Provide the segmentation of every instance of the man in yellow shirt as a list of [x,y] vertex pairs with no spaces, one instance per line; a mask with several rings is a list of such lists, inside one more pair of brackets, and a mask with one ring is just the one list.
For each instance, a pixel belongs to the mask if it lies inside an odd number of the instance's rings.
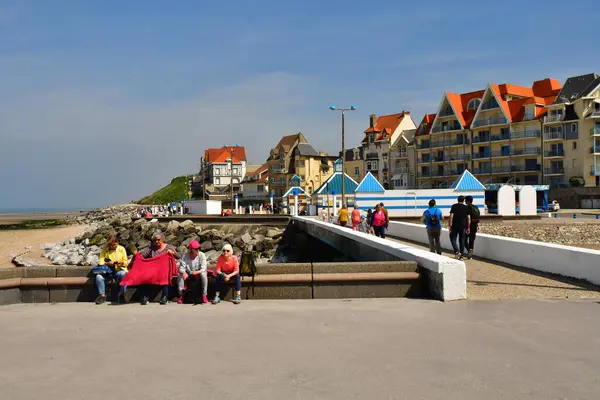
[[[99,266],[107,265],[114,273],[100,273],[96,275],[96,283],[98,291],[98,296],[96,300],[96,304],[102,304],[106,301],[105,290],[105,281],[115,279],[117,284],[118,285],[128,271],[127,267],[129,262],[125,248],[119,245],[115,236],[109,236],[107,239],[106,245],[102,250],[99,257]],[[121,304],[125,302],[125,296],[126,286],[121,286],[118,300]]]
[[347,224],[349,219],[347,206],[348,205],[344,204],[341,209],[338,215],[338,224],[343,227],[345,227]]

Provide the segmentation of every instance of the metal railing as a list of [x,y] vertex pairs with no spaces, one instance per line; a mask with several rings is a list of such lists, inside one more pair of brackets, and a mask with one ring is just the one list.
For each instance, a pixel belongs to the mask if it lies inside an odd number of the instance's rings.
[[449,145],[452,146],[469,145],[470,143],[469,139],[463,137],[462,139],[458,139],[458,138],[450,142]]
[[546,141],[551,140],[564,140],[565,138],[564,134],[562,130],[558,130],[560,131],[545,132],[544,134],[544,138]]
[[429,149],[430,147],[430,142],[426,141],[425,142],[417,143],[416,145],[416,149]]
[[428,164],[432,161],[431,160],[430,158],[425,159],[421,158],[419,159],[418,157],[417,162],[417,164]]
[[497,101],[493,100],[494,101],[488,101],[484,103],[481,104],[481,109],[483,110],[487,110],[492,109],[499,108],[499,105]]
[[511,139],[515,139],[534,138],[540,138],[541,136],[541,131],[539,130],[526,130],[522,131],[511,131],[510,135]]
[[509,140],[510,138],[510,134],[508,133],[502,133],[504,134],[496,135],[492,135],[490,141],[495,142],[493,141],[498,141]]
[[547,115],[545,119],[545,122],[558,122],[563,120],[564,119],[564,115],[562,114],[553,114],[555,115],[550,114],[552,115]]
[[510,156],[510,152],[509,151],[495,150],[490,152],[492,158],[497,157],[506,157]]
[[478,143],[486,143],[490,141],[490,140],[489,136],[483,137],[475,136],[477,137],[473,137],[472,142],[473,144]]
[[407,167],[396,167],[394,170],[395,173],[407,173],[409,172],[409,168]]
[[564,150],[560,149],[557,149],[553,150],[547,150],[544,152],[544,156],[547,157],[564,157]]
[[467,161],[470,159],[470,155],[466,154],[462,154],[458,155],[450,155],[449,158],[452,161]]
[[529,147],[522,149],[512,148],[510,153],[512,156],[529,155],[540,155],[541,153],[541,148],[537,147]]
[[446,132],[462,130],[462,128],[457,124],[453,124],[451,125],[439,126],[432,128],[431,133],[435,133]]
[[592,136],[596,136],[600,135],[600,127],[596,126],[592,128],[591,127],[590,134]]
[[542,168],[538,165],[531,167],[532,166],[520,165],[514,165],[512,166],[511,167],[511,171],[514,172],[540,172]]
[[491,157],[489,152],[485,153],[480,153],[474,152],[472,156],[473,159],[482,159]]
[[449,145],[449,142],[447,141],[432,141],[430,147],[431,149],[436,148],[445,147]]
[[544,173],[547,174],[564,174],[564,167],[548,167],[544,168]]
[[508,123],[507,118],[501,115],[497,115],[492,117],[486,118],[476,121],[473,123],[473,127],[479,127],[491,125],[495,125],[504,124]]
[[445,109],[440,111],[439,114],[440,118],[441,117],[451,116],[454,115],[453,109],[449,107]]
[[598,145],[594,146],[593,145],[590,149],[590,153],[593,154],[599,154],[600,152],[600,146]]

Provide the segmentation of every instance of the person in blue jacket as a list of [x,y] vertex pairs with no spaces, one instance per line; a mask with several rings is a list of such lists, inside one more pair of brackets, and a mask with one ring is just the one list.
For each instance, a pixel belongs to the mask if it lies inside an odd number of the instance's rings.
[[427,232],[429,243],[430,251],[438,254],[442,254],[440,239],[443,218],[441,210],[436,206],[436,202],[433,198],[428,202],[429,208],[425,210],[421,219],[426,225]]

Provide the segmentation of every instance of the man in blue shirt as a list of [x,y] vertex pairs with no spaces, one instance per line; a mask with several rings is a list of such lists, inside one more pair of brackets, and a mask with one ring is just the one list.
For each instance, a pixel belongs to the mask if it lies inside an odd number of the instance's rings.
[[442,254],[440,239],[443,218],[441,210],[436,206],[436,201],[433,199],[429,201],[429,207],[423,214],[421,219],[426,225],[427,233],[430,247],[430,251],[438,254]]

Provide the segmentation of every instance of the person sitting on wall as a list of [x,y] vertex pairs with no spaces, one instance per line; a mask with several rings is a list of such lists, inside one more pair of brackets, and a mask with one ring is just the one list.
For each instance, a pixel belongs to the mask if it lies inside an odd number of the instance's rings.
[[195,281],[199,280],[200,282],[202,293],[202,301],[198,302],[199,298],[196,293],[195,304],[208,303],[207,294],[207,287],[208,283],[207,276],[207,266],[206,257],[204,253],[200,251],[201,246],[197,240],[191,240],[188,246],[188,251],[183,255],[179,266],[178,283],[178,287],[179,295],[178,304],[182,304],[186,281],[189,280]]
[[[141,250],[138,254],[144,258],[153,258],[165,253],[173,255],[176,259],[180,259],[180,256],[173,245],[164,243],[164,235],[161,233],[155,233],[152,237],[152,243],[150,247]],[[141,305],[147,305],[149,301],[149,290],[151,285],[142,285],[140,288],[142,295]],[[168,300],[169,286],[168,284],[163,287],[163,294],[160,300],[161,305],[167,304]]]
[[[111,235],[107,238],[106,245],[100,253],[98,266],[92,271],[96,273],[95,280],[98,292],[98,296],[95,303],[99,305],[106,301],[105,290],[105,281],[115,279],[118,285],[128,271],[127,267],[129,262],[125,248],[118,244],[116,237]],[[118,298],[119,303],[125,303],[125,296],[126,286],[121,286]]]
[[222,249],[222,254],[218,257],[215,270],[216,278],[215,297],[211,304],[220,304],[220,296],[222,281],[228,282],[233,279],[236,292],[236,296],[233,302],[235,304],[241,304],[241,277],[239,273],[239,264],[237,256],[233,255],[233,250],[231,244],[225,244]]

